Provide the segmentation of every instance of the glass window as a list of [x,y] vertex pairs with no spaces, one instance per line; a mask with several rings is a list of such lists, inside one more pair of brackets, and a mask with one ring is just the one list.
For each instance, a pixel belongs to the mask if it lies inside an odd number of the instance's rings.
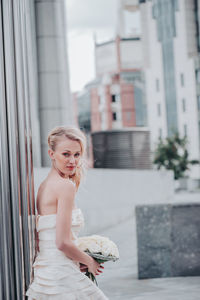
[[152,15],[153,19],[156,19],[156,8],[155,4],[152,8]]
[[182,109],[184,113],[186,110],[186,102],[184,98],[182,100]]
[[187,126],[188,125],[184,124],[184,135],[187,136]]
[[146,126],[147,124],[147,120],[146,101],[143,88],[143,85],[137,86],[135,83],[134,90],[134,96],[135,108],[136,126]]
[[113,120],[117,120],[117,113],[115,112],[112,113],[112,118]]
[[159,138],[162,138],[162,128],[159,128]]
[[112,102],[116,102],[116,95],[112,95]]
[[197,103],[198,109],[200,112],[200,96],[198,94],[197,99]]
[[184,74],[182,73],[181,72],[180,77],[181,86],[184,86],[185,85],[184,78]]
[[156,79],[156,90],[157,92],[161,90],[160,89],[159,79]]
[[200,120],[198,123],[199,127],[198,125],[199,129],[199,140],[200,138]]
[[198,70],[200,69],[196,70],[195,74],[196,72],[196,79],[197,83],[200,83],[200,70]]
[[115,94],[116,102],[120,102],[120,94],[117,94],[116,96]]
[[[175,2],[171,0],[166,0],[164,1],[161,0],[157,1],[153,1],[153,6],[156,10],[156,14],[154,11],[154,15],[156,18],[157,37],[161,44],[162,49],[163,69],[163,76],[165,93],[166,111],[167,123],[168,135],[172,135],[173,131],[178,129],[177,112],[177,108],[176,89],[175,82],[174,49],[173,41],[176,34],[176,16],[174,6]],[[182,83],[184,86],[184,79],[182,74]]]
[[120,94],[113,94],[115,95],[111,95],[112,99],[112,101],[113,103],[121,101],[120,100]]
[[157,105],[157,110],[158,116],[161,116],[161,104],[159,102]]

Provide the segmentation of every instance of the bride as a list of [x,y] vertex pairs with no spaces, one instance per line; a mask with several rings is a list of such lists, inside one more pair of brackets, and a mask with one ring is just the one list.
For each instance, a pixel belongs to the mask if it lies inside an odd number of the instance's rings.
[[97,300],[108,299],[104,294],[83,272],[87,269],[96,276],[102,273],[103,266],[97,262],[91,257],[76,246],[76,239],[81,227],[85,224],[82,212],[75,204],[75,195],[80,183],[83,173],[84,157],[86,149],[86,138],[83,132],[79,129],[75,127],[67,127],[61,126],[53,129],[48,136],[48,142],[49,148],[48,153],[52,161],[52,167],[47,177],[40,185],[37,196],[37,205],[36,228],[38,236],[38,251],[33,265],[34,271],[34,277],[32,282],[26,292],[29,300],[44,300],[48,299],[57,300],[84,300],[89,299]]

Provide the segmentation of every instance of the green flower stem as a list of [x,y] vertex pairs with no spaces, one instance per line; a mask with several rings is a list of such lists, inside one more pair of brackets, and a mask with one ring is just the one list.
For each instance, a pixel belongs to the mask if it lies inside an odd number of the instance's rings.
[[92,273],[87,270],[86,274],[85,275],[89,277],[92,281],[96,283],[97,287],[98,285],[96,278]]
[[[87,276],[94,282],[95,282],[98,287],[98,284],[96,278],[92,273],[87,270],[88,271],[84,274]],[[102,263],[106,261],[104,260],[93,257],[98,263]]]

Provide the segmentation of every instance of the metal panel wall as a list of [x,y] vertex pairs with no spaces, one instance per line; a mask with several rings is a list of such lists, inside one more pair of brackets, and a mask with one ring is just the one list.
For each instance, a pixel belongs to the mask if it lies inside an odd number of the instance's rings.
[[92,138],[94,162],[94,167],[97,168],[125,169],[150,169],[152,168],[150,156],[150,140],[149,131],[143,128],[136,127],[132,129],[113,130],[107,131],[101,131],[92,133]]
[[28,50],[31,42],[29,35],[32,31],[30,17],[33,1],[23,0],[1,0],[0,3],[0,109],[0,241],[1,245],[0,252],[0,299],[23,299],[25,291],[30,281],[31,267],[35,254],[34,233],[35,235],[35,223],[32,219],[35,214],[34,200],[33,175],[30,111],[30,78],[33,78],[31,64],[28,54]]

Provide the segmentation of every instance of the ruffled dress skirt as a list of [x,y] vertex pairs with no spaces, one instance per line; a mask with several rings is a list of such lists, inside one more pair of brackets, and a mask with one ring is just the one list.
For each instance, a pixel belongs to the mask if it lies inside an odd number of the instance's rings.
[[[34,277],[32,282],[26,292],[29,300],[89,300],[109,300],[100,289],[83,273],[79,270],[79,263],[74,261],[66,256],[63,252],[58,249],[55,244],[55,235],[56,215],[48,215],[46,216],[40,216],[37,228],[39,235],[39,246],[40,250],[37,255],[33,265],[34,271]],[[77,218],[72,219],[72,224],[73,234],[77,233],[81,226],[80,221],[77,225]],[[81,220],[79,210],[79,221]]]

